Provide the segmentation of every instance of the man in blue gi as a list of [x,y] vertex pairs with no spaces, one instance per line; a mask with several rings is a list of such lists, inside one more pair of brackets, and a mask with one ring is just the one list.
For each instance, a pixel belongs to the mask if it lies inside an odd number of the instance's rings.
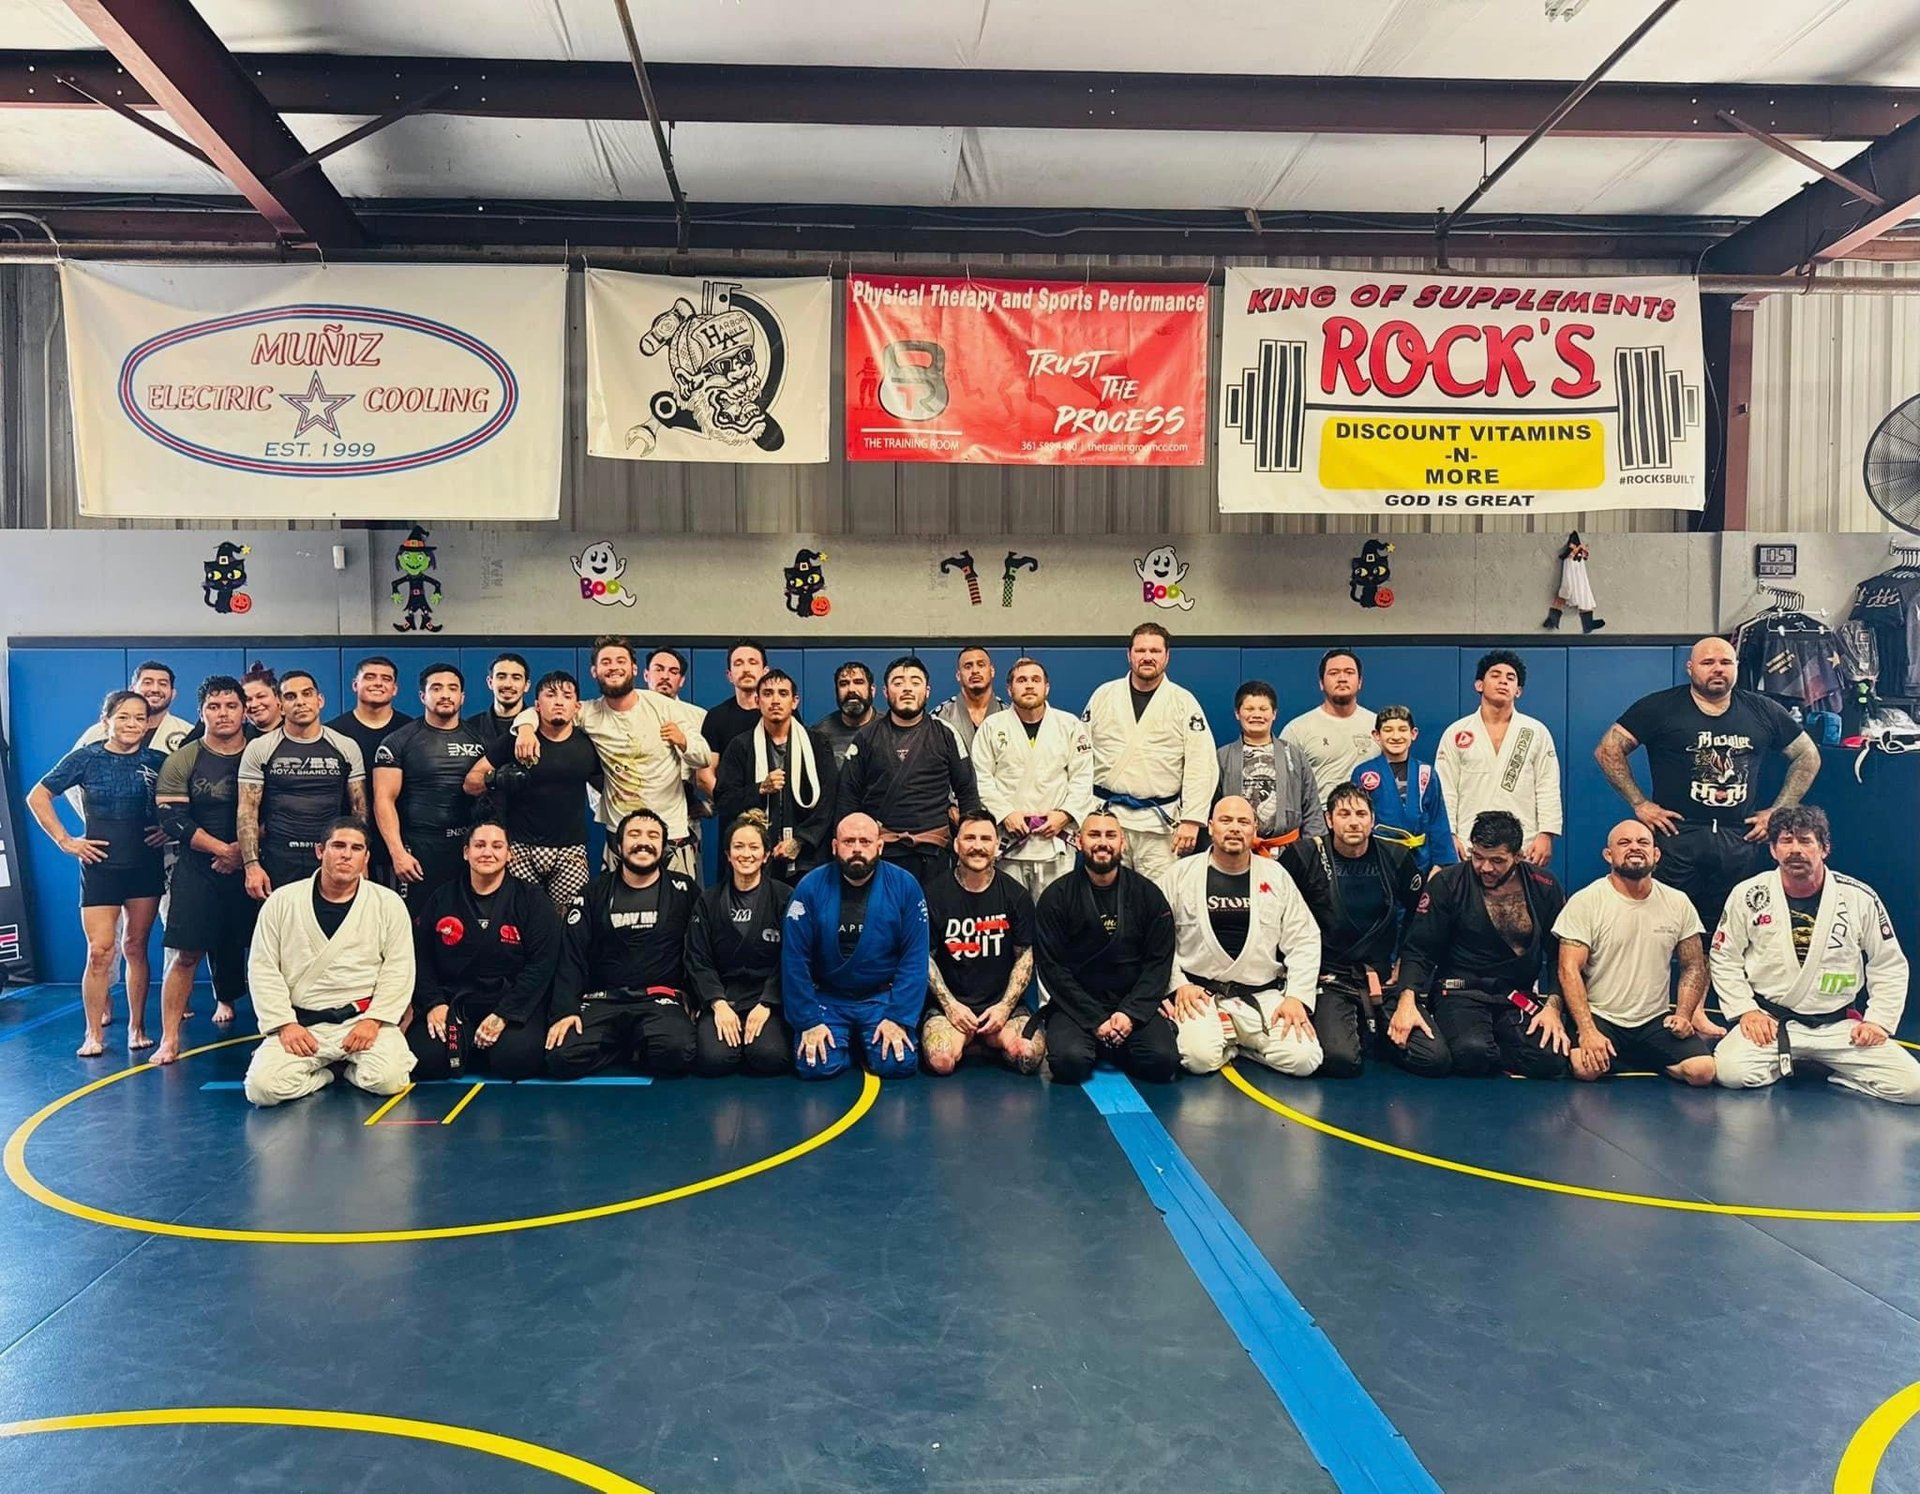
[[869,1070],[885,1078],[905,1078],[917,1073],[918,1059],[912,1034],[926,1005],[928,920],[925,899],[911,874],[881,859],[880,826],[871,816],[855,813],[840,820],[833,844],[833,862],[802,877],[788,906],[782,950],[782,990],[786,1019],[796,1035],[796,1072],[803,1078],[827,1078],[848,1068],[856,1040]]
[[1373,735],[1382,752],[1353,770],[1352,780],[1368,794],[1374,807],[1376,837],[1405,847],[1413,852],[1418,870],[1423,876],[1434,867],[1455,864],[1459,859],[1446,810],[1441,784],[1432,762],[1416,759],[1411,751],[1418,734],[1410,707],[1391,704],[1377,713]]

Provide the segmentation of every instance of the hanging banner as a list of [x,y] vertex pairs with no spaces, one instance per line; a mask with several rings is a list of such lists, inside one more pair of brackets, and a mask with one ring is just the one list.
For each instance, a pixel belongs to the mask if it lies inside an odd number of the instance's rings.
[[1204,462],[1207,292],[1204,284],[1031,281],[854,275],[848,281],[846,356],[846,452],[849,460],[1016,464],[1198,466]]
[[828,459],[832,286],[830,278],[762,279],[664,277],[589,269],[585,275],[588,342],[588,448],[591,456],[678,461],[821,463]]
[[561,267],[393,266],[285,267],[182,267],[75,264],[61,264],[80,512],[108,518],[271,519],[363,518],[549,520],[558,518],[564,432],[566,272]]
[[1551,512],[1629,508],[1702,509],[1705,501],[1704,364],[1697,284],[1689,278],[1440,276],[1263,268],[1227,270],[1223,320],[1218,462],[1220,511],[1395,515],[1411,512]]

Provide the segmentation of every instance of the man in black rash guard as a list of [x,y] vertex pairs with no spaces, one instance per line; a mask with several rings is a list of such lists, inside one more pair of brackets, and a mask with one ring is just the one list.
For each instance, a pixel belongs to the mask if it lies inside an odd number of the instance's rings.
[[1033,974],[1034,904],[1024,885],[997,867],[999,828],[991,812],[983,809],[963,815],[956,835],[956,864],[931,876],[923,888],[928,908],[931,949],[927,1012],[921,1028],[923,1070],[936,1075],[950,1074],[969,1050],[990,1053],[1025,1075],[1037,1072],[1046,1053],[1038,1016],[1022,1004]]
[[843,765],[847,752],[859,730],[874,720],[872,676],[867,666],[855,659],[842,663],[833,675],[837,708],[809,728],[816,740],[830,751],[836,768]]
[[238,836],[238,773],[245,746],[245,715],[240,682],[229,676],[211,676],[198,691],[203,737],[186,743],[168,756],[155,789],[163,827],[181,849],[170,880],[171,911],[163,942],[171,954],[162,989],[162,1040],[149,1061],[164,1065],[179,1058],[181,1029],[200,959],[207,956],[217,999],[213,1021],[222,1027],[234,1019],[233,1005],[245,991],[246,956],[260,905],[247,895]]
[[890,663],[884,673],[890,711],[860,730],[842,763],[833,823],[855,814],[868,815],[880,824],[884,859],[902,867],[921,883],[950,864],[951,825],[948,806],[956,804],[962,813],[980,808],[975,775],[964,748],[951,730],[927,715],[928,675],[923,662],[907,655]]
[[757,1075],[785,1073],[792,1069],[793,1038],[782,1014],[781,977],[783,922],[793,889],[763,873],[772,837],[756,813],[730,821],[722,849],[726,870],[718,883],[702,893],[693,911],[686,947],[686,968],[692,994],[701,1007],[696,1024],[696,1073],[715,1078],[741,1071]]
[[579,705],[577,680],[564,670],[543,675],[534,694],[541,754],[532,766],[517,763],[511,735],[498,740],[470,767],[463,787],[471,797],[491,792],[498,802],[512,845],[510,871],[515,877],[543,888],[557,912],[563,912],[592,878],[586,850],[586,788],[597,779],[601,768],[593,743],[574,725]]
[[835,776],[830,759],[823,762],[816,754],[812,738],[796,717],[796,684],[784,671],[770,670],[761,675],[757,687],[762,717],[753,729],[735,738],[722,753],[714,795],[715,816],[729,825],[749,810],[764,814],[774,837],[769,873],[790,886],[824,860],[831,837]]
[[1317,1075],[1330,1078],[1358,1077],[1368,1048],[1385,1023],[1379,1007],[1396,971],[1403,927],[1415,910],[1424,881],[1414,850],[1373,836],[1374,812],[1368,792],[1355,783],[1337,785],[1329,796],[1326,813],[1329,830],[1325,836],[1305,836],[1283,849],[1278,859],[1301,890],[1322,932],[1321,973],[1314,1022],[1325,1057]]
[[348,737],[319,723],[325,703],[312,674],[295,668],[281,678],[282,726],[247,744],[239,768],[238,836],[243,852],[247,893],[263,901],[274,889],[313,876],[317,853],[334,821],[346,813],[364,822],[367,814],[366,771],[358,746]]
[[638,1063],[655,1076],[683,1074],[692,1067],[696,1053],[695,1029],[686,996],[685,941],[700,890],[688,877],[662,869],[667,833],[665,821],[651,810],[635,810],[624,817],[615,830],[619,867],[596,878],[566,911],[564,947],[554,984],[550,1025],[546,1039],[548,1072],[557,1079],[579,1078],[620,1061]]
[[1562,1021],[1558,991],[1558,938],[1552,931],[1566,898],[1549,871],[1523,862],[1521,821],[1507,811],[1486,811],[1477,816],[1469,834],[1469,861],[1437,869],[1430,875],[1404,939],[1399,980],[1400,996],[1389,1024],[1385,1056],[1409,1072],[1425,1077],[1513,1072],[1531,1078],[1562,1078],[1570,1074],[1570,1040]]
[[508,1081],[536,1077],[544,1072],[547,999],[562,943],[560,921],[540,889],[507,874],[511,846],[504,826],[484,820],[469,829],[463,854],[466,874],[444,884],[425,899],[414,922],[415,965],[414,1020],[407,1035],[416,1060],[415,1083],[450,1078],[457,1058],[461,1068]]
[[737,737],[752,730],[760,720],[757,691],[758,680],[768,667],[762,645],[751,640],[739,640],[729,648],[726,676],[733,689],[733,697],[708,710],[701,726],[701,734],[706,740],[716,764],[721,760],[727,746]]
[[[350,683],[355,697],[355,707],[326,722],[327,728],[353,741],[359,749],[363,765],[370,775],[381,743],[414,718],[393,708],[398,689],[397,666],[389,657],[373,655],[358,662]],[[367,819],[373,830],[368,876],[375,884],[391,888],[395,885],[387,844],[369,815]]]
[[490,749],[499,741],[507,740],[510,752],[513,722],[524,707],[530,678],[527,662],[520,654],[508,652],[497,656],[490,666],[487,682],[491,695],[488,709],[468,716],[463,724]]
[[1049,885],[1036,908],[1035,931],[1038,974],[1049,999],[1042,1011],[1049,1073],[1057,1082],[1085,1083],[1102,1053],[1134,1077],[1160,1082],[1175,1080],[1180,1069],[1175,1027],[1159,1010],[1169,984],[1176,944],[1173,917],[1166,898],[1152,882],[1122,864],[1125,836],[1116,818],[1103,809],[1087,817],[1080,826],[1081,866]]
[[472,816],[472,804],[463,787],[469,771],[486,753],[486,744],[460,720],[465,681],[456,665],[442,662],[428,665],[419,675],[423,717],[401,728],[381,744],[372,766],[373,807],[377,826],[389,850],[398,889],[411,907],[417,907],[437,889],[460,874],[465,834]]

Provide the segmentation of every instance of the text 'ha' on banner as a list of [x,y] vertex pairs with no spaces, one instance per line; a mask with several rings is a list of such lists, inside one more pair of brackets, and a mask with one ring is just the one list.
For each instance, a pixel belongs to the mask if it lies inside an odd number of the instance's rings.
[[585,276],[588,343],[588,448],[591,455],[626,459],[776,463],[822,463],[828,460],[833,290],[830,278],[667,277],[588,269]]
[[1299,512],[1387,515],[1409,512],[1506,513],[1635,508],[1702,509],[1705,501],[1705,375],[1697,284],[1686,277],[1492,277],[1278,269],[1229,269],[1226,273],[1218,417],[1220,511]]
[[562,267],[402,266],[127,266],[65,262],[61,268],[80,512],[96,517],[226,519],[362,518],[548,520],[558,517],[564,429],[566,271]]
[[1206,437],[1207,290],[1204,284],[1030,281],[852,274],[848,281],[846,356],[846,450],[849,460],[1014,464],[1198,466],[1204,462]]

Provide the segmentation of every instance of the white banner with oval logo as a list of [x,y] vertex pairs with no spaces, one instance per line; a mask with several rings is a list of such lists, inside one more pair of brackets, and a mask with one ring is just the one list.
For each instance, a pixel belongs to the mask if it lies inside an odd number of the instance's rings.
[[107,518],[264,519],[552,520],[558,517],[564,433],[566,271],[559,267],[398,266],[272,267],[127,266],[65,262],[61,268],[80,513]]

